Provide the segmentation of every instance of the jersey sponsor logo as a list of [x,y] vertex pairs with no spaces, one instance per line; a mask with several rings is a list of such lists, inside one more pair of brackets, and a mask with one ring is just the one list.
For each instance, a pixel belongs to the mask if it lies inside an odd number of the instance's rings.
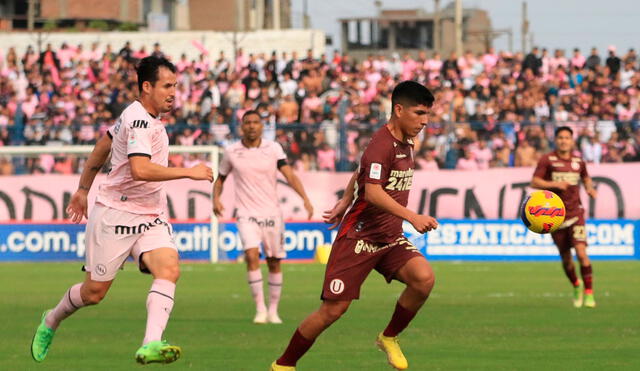
[[378,163],[372,163],[370,168],[370,172],[369,176],[370,178],[379,180],[381,179],[382,165]]
[[267,227],[271,228],[275,227],[275,220],[270,218],[260,219],[258,219],[254,217],[249,217],[249,222],[255,223],[256,224],[260,227]]
[[132,128],[144,128],[144,129],[148,128],[149,124],[147,121],[143,120],[134,120],[132,123]]
[[406,158],[407,156],[408,155],[404,154],[400,153],[402,154],[396,154],[396,158],[399,159]]
[[564,165],[564,163],[554,162],[550,164],[554,167],[563,167]]
[[[153,227],[160,225],[166,225],[168,224],[159,218],[156,218],[154,221],[146,223],[142,223],[138,225],[129,226],[125,225],[115,225],[115,234],[127,235],[143,233]],[[171,234],[170,230],[168,234]]]
[[551,177],[553,181],[565,181],[569,183],[571,185],[578,185],[580,180],[580,176],[579,173],[573,172],[554,172],[556,171],[552,172]]
[[406,191],[411,189],[412,183],[412,178],[414,173],[414,169],[410,169],[406,170],[392,170],[389,177],[389,182],[385,188],[392,191]]
[[343,281],[339,279],[334,279],[330,282],[329,287],[330,291],[334,294],[340,294],[344,291],[345,287],[345,285]]

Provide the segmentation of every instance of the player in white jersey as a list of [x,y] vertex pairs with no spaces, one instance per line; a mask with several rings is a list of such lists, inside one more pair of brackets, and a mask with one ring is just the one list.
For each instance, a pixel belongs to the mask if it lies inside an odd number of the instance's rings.
[[140,98],[125,109],[116,123],[96,145],[88,159],[80,179],[79,186],[72,198],[67,210],[71,220],[77,223],[87,216],[87,196],[96,175],[111,152],[111,169],[105,182],[101,185],[96,202],[88,218],[85,241],[86,247],[85,280],[70,287],[55,308],[45,311],[32,341],[31,349],[34,360],[41,362],[45,359],[56,330],[61,322],[83,306],[98,304],[107,293],[118,271],[129,256],[133,256],[141,271],[152,274],[154,279],[147,297],[147,319],[145,337],[135,356],[138,362],[144,364],[154,362],[169,363],[179,359],[181,349],[161,339],[172,309],[176,283],[179,277],[178,253],[173,240],[171,225],[165,219],[166,196],[162,181],[183,178],[213,181],[212,169],[202,164],[192,168],[168,168],[168,137],[159,115],[172,110],[176,89],[175,67],[165,58],[147,57],[142,60],[137,68]]
[[[256,306],[256,314],[253,322],[263,324],[269,322],[278,324],[282,322],[278,314],[278,305],[280,298],[283,279],[280,263],[286,256],[282,242],[284,227],[276,190],[278,170],[282,173],[288,183],[300,196],[304,201],[304,206],[310,219],[313,213],[313,208],[304,190],[303,185],[287,163],[286,156],[281,146],[277,143],[263,138],[263,124],[257,111],[247,111],[242,118],[242,140],[226,147],[219,169],[219,175],[214,184],[213,191],[213,205],[215,214],[221,217],[224,209],[220,199],[223,189],[223,183],[228,175],[233,174],[235,185],[235,205],[237,209],[237,224],[246,259],[249,283]],[[262,277],[260,266],[260,244],[269,269],[269,290],[270,294],[269,307],[265,306]]]

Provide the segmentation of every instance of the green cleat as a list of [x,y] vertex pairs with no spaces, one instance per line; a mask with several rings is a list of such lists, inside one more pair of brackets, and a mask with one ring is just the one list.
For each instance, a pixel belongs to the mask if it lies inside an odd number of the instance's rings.
[[164,341],[152,341],[139,348],[135,355],[136,361],[141,364],[158,363],[171,363],[177,361],[181,355],[181,348],[177,346],[174,346],[163,340]]
[[50,346],[56,331],[46,326],[45,319],[47,315],[51,310],[46,310],[42,315],[40,323],[36,331],[32,340],[31,347],[31,354],[33,359],[37,362],[42,362],[46,357]]
[[586,295],[585,293],[584,307],[589,308],[595,308],[596,306],[596,302],[593,293],[587,293]]
[[583,286],[582,281],[579,281],[579,285],[578,286],[574,286],[573,299],[573,306],[576,308],[581,308],[583,305]]

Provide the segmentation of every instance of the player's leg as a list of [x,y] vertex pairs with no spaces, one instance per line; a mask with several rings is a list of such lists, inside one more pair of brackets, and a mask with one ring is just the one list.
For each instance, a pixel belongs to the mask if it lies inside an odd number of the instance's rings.
[[163,363],[175,362],[180,356],[181,349],[162,340],[162,336],[168,322],[174,303],[176,284],[180,276],[178,252],[174,247],[164,247],[142,252],[136,259],[139,263],[141,270],[147,269],[153,275],[153,281],[146,300],[147,318],[145,334],[143,344],[136,353],[136,360],[140,363],[145,364],[154,362]]
[[341,317],[347,310],[352,300],[324,300],[319,309],[312,313],[306,318],[302,322],[295,332],[282,356],[275,361],[270,369],[274,371],[291,369],[296,366],[297,361],[309,350],[319,335]]
[[244,252],[247,270],[247,279],[256,308],[256,314],[253,321],[255,323],[262,324],[267,323],[267,310],[264,299],[263,280],[262,273],[260,269],[260,252],[259,248],[262,238],[262,230],[254,219],[242,217],[238,219],[237,224]]
[[83,283],[78,283],[70,287],[65,293],[59,302],[53,309],[45,311],[42,316],[41,321],[32,340],[31,351],[33,359],[38,362],[42,362],[46,357],[56,331],[61,322],[70,316],[82,307],[97,304],[104,298],[111,285],[112,281],[95,281],[91,279],[89,271]]
[[571,252],[571,244],[572,244],[570,236],[571,231],[571,227],[563,229],[556,232],[552,233],[552,237],[559,252],[564,273],[570,282],[573,288],[573,305],[577,308],[582,307],[583,303],[583,299],[582,284],[577,275],[575,269],[573,259]]
[[247,272],[247,280],[255,304],[256,312],[253,322],[257,324],[263,324],[267,323],[267,308],[265,304],[262,273],[260,267],[260,252],[258,247],[253,247],[244,250]]
[[264,235],[263,242],[263,246],[267,262],[269,273],[268,279],[269,295],[268,320],[271,323],[278,324],[283,323],[278,314],[278,307],[281,295],[283,283],[283,274],[281,268],[281,260],[287,256],[283,246],[283,240],[284,224],[281,217],[274,217],[268,219],[263,231]]
[[397,302],[390,321],[384,331],[378,335],[376,342],[380,349],[386,353],[388,362],[397,369],[404,369],[408,368],[408,363],[401,350],[398,343],[398,336],[408,325],[428,298],[435,283],[435,277],[432,269],[424,256],[408,240],[404,239],[398,245],[389,249],[385,256],[375,268],[384,275],[388,282],[395,278],[406,285]]
[[593,290],[593,284],[592,267],[588,256],[586,250],[586,243],[577,243],[575,247],[576,253],[579,261],[581,274],[584,284],[584,301],[583,305],[587,308],[595,308],[596,304],[594,295]]
[[266,258],[269,271],[269,278],[268,278],[269,294],[268,321],[275,324],[281,324],[282,322],[278,313],[278,307],[281,295],[283,280],[283,276],[281,268],[281,259],[270,257]]
[[135,241],[130,237],[125,235],[120,242],[116,240],[113,228],[109,229],[104,223],[109,223],[118,215],[114,210],[100,205],[95,205],[91,213],[86,228],[86,258],[85,267],[86,273],[85,280],[70,287],[64,294],[59,302],[53,309],[45,311],[32,341],[31,349],[34,360],[40,362],[44,360],[47,354],[55,333],[60,323],[82,307],[97,304],[104,298],[119,269],[129,254],[130,245]]
[[293,370],[297,362],[310,348],[318,336],[327,328],[341,317],[347,310],[352,300],[359,298],[360,288],[362,284],[379,259],[380,253],[374,253],[362,251],[355,253],[355,248],[360,241],[349,239],[345,237],[339,237],[333,244],[326,270],[323,286],[322,297],[323,301],[319,309],[310,314],[300,325],[296,330],[282,356],[272,364],[271,370],[277,371]]

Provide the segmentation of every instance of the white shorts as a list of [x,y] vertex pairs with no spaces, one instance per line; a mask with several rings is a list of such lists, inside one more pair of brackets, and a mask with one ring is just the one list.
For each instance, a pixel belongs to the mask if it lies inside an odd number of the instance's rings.
[[269,258],[277,258],[282,259],[286,257],[286,253],[284,249],[283,242],[284,223],[281,216],[274,217],[238,217],[237,222],[237,226],[244,251],[251,248],[258,248],[262,245],[262,251],[265,256]]
[[145,252],[160,248],[172,248],[177,250],[173,237],[172,228],[170,224],[157,216],[135,214],[111,208],[97,203],[93,209],[88,219],[85,238],[86,254],[86,263],[84,268],[87,272],[91,272],[91,279],[97,281],[112,281],[127,258],[131,255],[143,272],[140,257]]

